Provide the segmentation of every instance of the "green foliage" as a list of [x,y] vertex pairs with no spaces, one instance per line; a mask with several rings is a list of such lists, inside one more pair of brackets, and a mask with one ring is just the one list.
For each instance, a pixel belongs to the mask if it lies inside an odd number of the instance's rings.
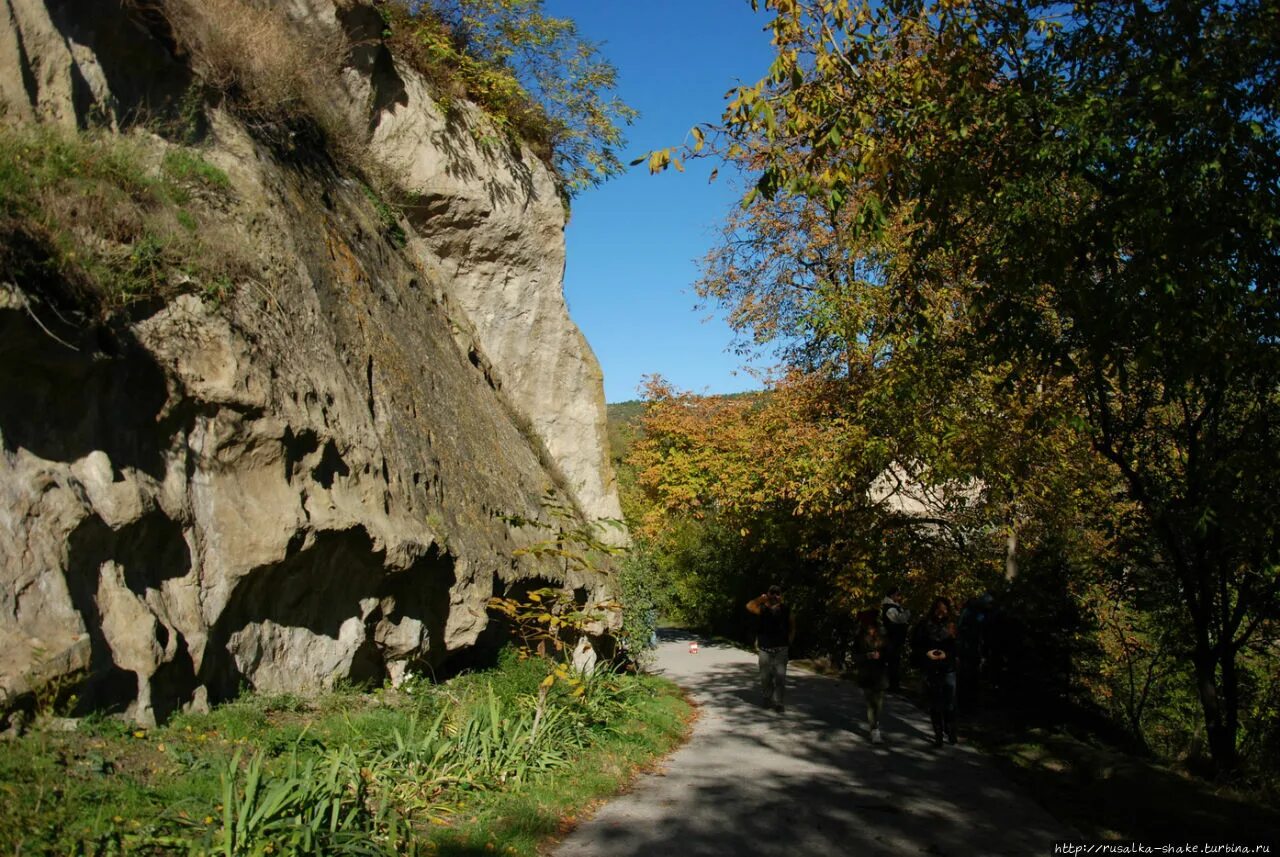
[[[715,151],[758,177],[720,255],[712,259],[703,294],[728,302],[735,322],[764,341],[792,338],[786,356],[798,370],[851,379],[858,415],[866,412],[857,381],[870,377],[874,403],[903,402],[894,459],[981,478],[1012,539],[1077,519],[1097,555],[1087,567],[1117,571],[1109,553],[1121,549],[1155,597],[1126,601],[1160,623],[1163,608],[1178,607],[1185,621],[1174,651],[1194,668],[1207,742],[1220,772],[1232,770],[1248,686],[1236,661],[1280,608],[1280,540],[1275,539],[1280,452],[1272,428],[1280,417],[1276,236],[1277,196],[1256,191],[1280,183],[1280,107],[1269,71],[1280,49],[1271,3],[1102,3],[834,2],[814,4],[770,0],[775,60],[761,80],[733,91],[719,126],[697,128],[685,156]],[[1099,484],[1120,486],[1126,496],[1109,517],[1088,494]],[[949,400],[930,393],[985,376],[990,385]],[[1162,646],[1153,638],[1149,646],[1119,647],[1149,666]],[[675,151],[651,155],[651,169],[679,165]],[[1141,637],[1142,620],[1125,609],[1120,624]],[[1054,449],[1070,450],[1070,467],[1056,469]],[[1081,456],[1084,441],[1099,457]]]
[[[559,686],[547,695],[542,721],[534,728],[542,666],[507,653],[493,672],[464,675],[442,686],[418,680],[370,694],[347,689],[312,700],[297,695],[249,696],[205,714],[181,714],[163,727],[148,731],[102,716],[84,720],[75,733],[35,731],[0,745],[0,849],[7,853],[75,855],[122,854],[427,854],[458,840],[494,840],[532,857],[546,837],[559,829],[559,815],[617,788],[634,767],[669,749],[682,733],[687,708],[673,688],[652,678],[603,672],[585,679],[579,694]],[[554,809],[547,823],[513,824],[507,807],[527,807],[530,800]]]
[[544,14],[542,0],[392,0],[382,6],[392,49],[434,83],[447,108],[450,97],[466,97],[483,106],[501,133],[528,141],[553,168],[569,196],[598,184],[622,170],[616,152],[624,143],[620,126],[632,123],[637,113],[611,94],[616,85],[616,69],[599,55],[597,47],[581,38],[573,21]]
[[638,420],[643,413],[644,405],[642,401],[635,400],[607,405],[607,426],[610,457],[616,469],[623,464],[632,445],[642,431]]
[[[608,674],[589,679],[615,688],[626,700],[625,712],[612,721],[591,726],[592,745],[574,753],[572,765],[551,776],[532,778],[518,789],[479,793],[469,805],[451,817],[448,825],[433,826],[431,839],[439,853],[475,853],[482,850],[533,856],[542,853],[546,840],[557,838],[594,799],[618,792],[639,765],[667,753],[687,731],[686,720],[691,711],[674,686],[650,676],[614,676]],[[592,690],[580,701],[576,710],[586,710],[596,695]]]
[[[547,587],[526,593],[522,598],[490,598],[489,607],[509,620],[524,653],[537,655],[547,661],[551,670],[568,658],[568,648],[593,629],[607,622],[610,614],[621,610],[622,606],[613,599],[581,606],[572,590]],[[517,548],[512,554],[562,563],[566,572],[604,573],[608,558],[622,554],[623,548],[603,540],[602,529],[623,527],[620,521],[605,519],[587,522],[577,509],[550,489],[540,503],[544,518],[531,519],[518,515],[503,516],[508,525],[522,529],[532,528],[552,535]]]
[[620,562],[614,579],[619,591],[619,597],[622,607],[622,626],[617,633],[619,645],[629,658],[642,667],[646,665],[655,640],[661,611],[662,585],[652,574],[649,565],[643,561],[640,547],[633,546],[624,559]]
[[165,152],[162,162],[162,169],[165,175],[175,182],[222,193],[229,192],[231,188],[230,180],[225,171],[209,163],[192,150],[187,148],[172,148]]
[[407,236],[400,221],[400,217],[396,210],[379,196],[369,185],[362,184],[361,188],[365,196],[372,205],[381,223],[385,234],[394,246],[403,248],[407,241]]
[[222,773],[221,826],[206,844],[210,852],[228,855],[257,855],[266,853],[284,855],[380,855],[402,853],[394,820],[387,817],[385,804],[373,809],[367,773],[350,747],[303,759],[295,749],[282,771],[270,776],[264,773],[265,756],[258,752],[242,770],[238,750]]

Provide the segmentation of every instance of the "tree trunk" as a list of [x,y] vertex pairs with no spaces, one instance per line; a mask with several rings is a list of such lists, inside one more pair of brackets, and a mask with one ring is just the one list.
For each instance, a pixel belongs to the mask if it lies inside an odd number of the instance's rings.
[[1197,691],[1203,711],[1209,747],[1215,774],[1221,776],[1229,773],[1236,768],[1236,726],[1237,716],[1231,710],[1233,701],[1227,696],[1225,684],[1236,685],[1234,657],[1230,655],[1223,661],[1224,685],[1221,693],[1217,681],[1219,661],[1205,639],[1198,639],[1194,661]]
[[1239,695],[1238,670],[1236,660],[1236,650],[1225,641],[1219,645],[1221,649],[1220,666],[1222,681],[1223,715],[1221,750],[1214,753],[1220,773],[1231,773],[1237,769],[1239,761],[1237,753],[1237,741],[1239,730]]
[[1009,528],[1006,541],[1005,578],[1006,582],[1013,582],[1019,573],[1018,558],[1018,535],[1016,523],[1011,522]]

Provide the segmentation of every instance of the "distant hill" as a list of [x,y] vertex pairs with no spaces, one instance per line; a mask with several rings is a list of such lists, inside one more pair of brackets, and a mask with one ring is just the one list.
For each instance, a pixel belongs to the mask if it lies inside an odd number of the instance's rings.
[[607,436],[611,458],[616,468],[626,456],[631,446],[642,434],[640,421],[647,403],[640,400],[630,400],[624,402],[607,404]]
[[612,403],[606,405],[609,422],[633,422],[643,413],[646,402],[639,400],[629,400],[624,402]]

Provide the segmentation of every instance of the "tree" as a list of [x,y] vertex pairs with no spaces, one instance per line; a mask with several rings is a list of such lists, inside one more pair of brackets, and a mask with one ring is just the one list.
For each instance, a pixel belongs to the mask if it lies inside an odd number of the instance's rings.
[[[636,442],[629,460],[643,499],[633,533],[658,556],[655,562],[692,615],[707,619],[742,607],[733,595],[755,594],[768,579],[746,580],[742,565],[786,582],[810,632],[817,628],[836,629],[859,610],[876,604],[888,583],[909,583],[920,593],[979,591],[990,582],[980,580],[984,552],[967,535],[980,530],[981,504],[972,508],[968,497],[953,495],[956,505],[932,518],[902,513],[875,495],[872,486],[889,467],[902,435],[895,419],[871,408],[872,395],[858,396],[848,380],[814,373],[792,373],[766,393],[750,397],[699,397],[675,391],[657,379],[649,386],[643,437]],[[701,543],[714,542],[716,555],[725,554],[725,534],[734,536],[737,559],[727,567],[701,556]],[[819,649],[839,648],[839,641],[806,632],[803,642]],[[926,467],[895,471],[916,484],[930,479]]]
[[[760,176],[746,204],[760,207],[817,205],[836,215],[845,275],[869,264],[868,280],[885,295],[874,317],[904,342],[947,341],[973,367],[1032,382],[1067,380],[1078,399],[1082,430],[1120,477],[1158,547],[1154,562],[1174,586],[1192,629],[1191,655],[1212,756],[1222,772],[1235,767],[1240,704],[1236,656],[1277,608],[1280,512],[1273,488],[1280,473],[1280,282],[1280,33],[1275,0],[1041,3],[1030,0],[888,0],[882,2],[768,0],[777,56],[765,79],[735,92],[720,125],[697,129],[690,152],[718,152]],[[834,316],[833,303],[824,297],[801,314]],[[659,169],[677,158],[661,151],[649,159]]]
[[543,10],[543,0],[384,0],[393,45],[428,71],[428,77],[460,82],[468,94],[533,143],[548,146],[550,162],[568,196],[597,185],[622,170],[616,151],[625,143],[621,127],[633,122],[638,113],[613,94],[616,84],[616,68],[599,54],[598,46],[581,37],[573,20],[546,15]]

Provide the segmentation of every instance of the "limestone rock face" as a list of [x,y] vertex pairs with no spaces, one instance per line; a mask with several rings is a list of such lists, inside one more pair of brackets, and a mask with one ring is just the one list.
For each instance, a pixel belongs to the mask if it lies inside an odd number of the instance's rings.
[[[420,262],[446,285],[446,292],[472,326],[475,353],[484,362],[494,386],[520,417],[527,421],[584,512],[595,518],[621,518],[619,501],[608,458],[602,372],[592,350],[570,318],[563,297],[565,209],[549,172],[528,150],[513,151],[501,144],[480,145],[473,136],[451,137],[444,117],[431,101],[422,80],[401,69],[402,99],[380,115],[374,139],[374,150],[418,197],[410,216],[422,238],[413,247]],[[469,123],[480,124],[475,108],[463,108]],[[475,174],[493,175],[497,180],[475,182]]]
[[[381,158],[403,157],[419,199],[404,248],[390,238],[361,186],[320,159],[299,167],[261,147],[230,115],[213,110],[209,160],[226,171],[233,187],[219,209],[256,269],[223,304],[189,295],[103,322],[57,315],[41,285],[0,279],[0,709],[51,679],[76,687],[83,708],[126,709],[143,723],[232,696],[244,685],[268,691],[311,691],[341,679],[393,679],[470,646],[487,624],[486,600],[522,579],[552,580],[602,597],[609,583],[517,552],[546,534],[509,525],[510,516],[538,519],[547,490],[563,488],[590,517],[619,516],[607,460],[600,370],[562,302],[563,209],[547,170],[525,152],[497,155],[477,147],[465,127],[452,139],[419,80],[396,70],[376,43],[353,50],[345,106],[368,112]],[[114,2],[0,0],[0,120],[114,125],[164,87],[186,89],[192,73]],[[298,0],[286,5],[301,27],[377,28],[367,7]],[[165,80],[147,81],[145,70],[168,69]],[[382,98],[385,86],[403,87],[404,97]]]
[[125,0],[0,0],[0,120],[42,121],[67,127],[83,127],[91,120],[111,128],[145,110],[147,105],[180,98],[194,80],[191,71],[173,58],[163,44],[143,33],[140,7],[128,14]]
[[335,4],[334,0],[288,0],[282,5],[299,27],[325,38],[336,29],[354,47],[340,98],[349,113],[371,116],[370,152],[415,201],[406,214],[417,228],[409,249],[417,261],[443,289],[439,297],[449,305],[460,347],[482,370],[517,419],[536,440],[544,459],[584,514],[593,519],[621,519],[621,510],[608,449],[602,370],[590,346],[569,315],[563,293],[566,208],[550,171],[529,148],[504,138],[473,104],[455,100],[447,112],[432,99],[428,84],[414,70],[395,60],[380,44],[383,23],[376,11],[365,5]]

